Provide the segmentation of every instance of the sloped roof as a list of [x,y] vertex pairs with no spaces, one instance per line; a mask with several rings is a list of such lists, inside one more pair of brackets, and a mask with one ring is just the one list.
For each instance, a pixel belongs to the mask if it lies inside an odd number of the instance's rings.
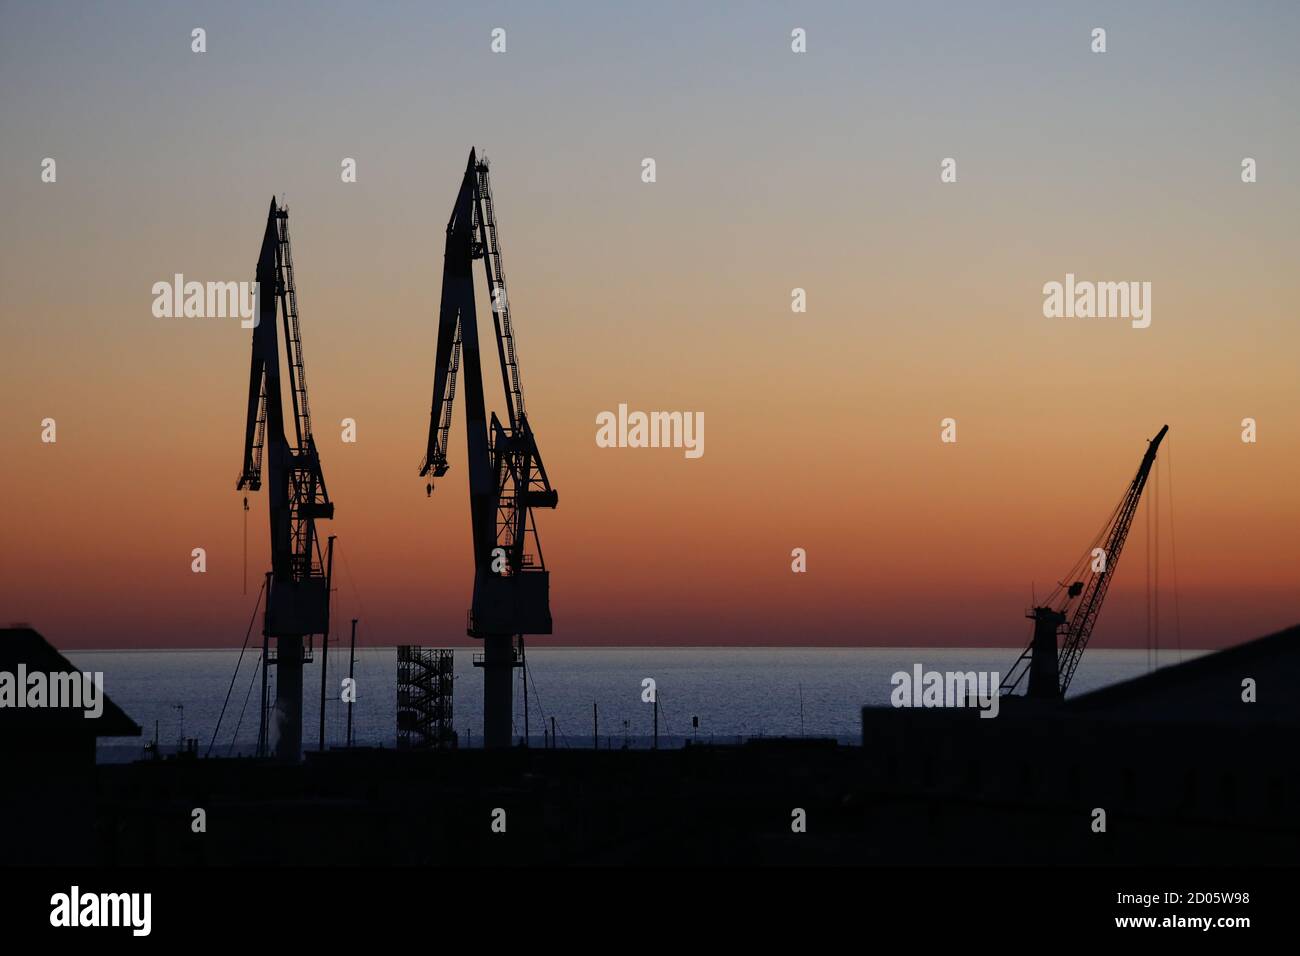
[[[1224,722],[1269,720],[1286,723],[1300,723],[1300,696],[1296,682],[1300,679],[1300,624],[1279,632],[1218,651],[1075,697],[1067,698],[1061,709],[1081,715],[1122,718],[1133,717],[1187,721]],[[1248,677],[1256,682],[1256,702],[1246,705],[1242,700],[1242,682]]]
[[[64,708],[0,708],[0,735],[17,732],[54,736],[62,734],[100,737],[141,736],[141,728],[133,721],[104,692],[102,714],[96,719],[87,719],[81,711]],[[73,665],[39,633],[30,627],[0,628],[0,670],[16,674],[19,663],[23,664],[28,672],[81,672]]]

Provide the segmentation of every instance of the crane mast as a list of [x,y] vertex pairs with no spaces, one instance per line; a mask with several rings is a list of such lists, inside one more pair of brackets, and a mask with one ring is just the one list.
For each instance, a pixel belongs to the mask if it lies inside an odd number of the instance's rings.
[[[333,518],[334,506],[328,495],[311,426],[287,210],[272,198],[256,270],[258,311],[253,331],[243,466],[236,488],[257,491],[262,487],[264,458],[268,489],[271,559],[264,623],[264,665],[273,664],[278,668],[275,713],[277,759],[294,763],[300,758],[302,735],[302,664],[311,659],[303,638],[328,633],[333,537],[323,549],[315,522]],[[277,313],[282,319],[295,441],[290,445],[284,418]],[[265,700],[258,752],[266,751]],[[273,650],[268,643],[273,636],[277,643]]]
[[[1166,424],[1149,443],[1138,470],[1104,531],[1103,569],[1094,572],[1088,580],[1060,586],[1055,594],[1064,593],[1060,600],[1033,608],[1026,616],[1036,622],[1030,643],[1003,680],[1000,690],[1003,695],[1013,694],[1028,678],[1026,697],[1058,700],[1064,698],[1090,637],[1123,550],[1124,545],[1160,444],[1168,430]],[[1070,601],[1079,597],[1071,616],[1066,613]]]
[[[484,737],[486,747],[508,746],[511,737],[513,669],[522,665],[523,635],[552,633],[549,603],[549,573],[543,560],[533,509],[557,507],[558,494],[552,489],[526,412],[487,161],[471,153],[447,228],[432,404],[427,446],[420,474],[428,479],[427,492],[448,470],[447,449],[457,382],[463,367],[465,416],[475,577],[466,634],[484,641],[484,651],[474,662],[485,670]],[[486,411],[472,265],[477,258],[484,261],[506,409],[506,423]]]

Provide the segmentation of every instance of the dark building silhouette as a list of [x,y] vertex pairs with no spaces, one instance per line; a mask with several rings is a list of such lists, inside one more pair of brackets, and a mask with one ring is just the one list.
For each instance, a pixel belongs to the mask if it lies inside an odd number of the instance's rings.
[[[956,820],[981,820],[976,832],[986,841],[981,862],[1293,862],[1300,847],[1300,774],[1291,755],[1300,725],[1300,627],[1293,628],[1059,702],[1003,697],[998,717],[982,720],[975,709],[863,708],[863,741],[876,788],[902,797],[929,801],[937,816],[954,824],[950,838],[936,843],[951,861],[978,852]],[[1106,811],[1106,833],[1095,833],[1089,825],[1096,808]]]
[[[5,822],[5,838],[0,841],[0,863],[29,863],[44,864],[93,862],[97,859],[95,746],[99,737],[140,736],[142,730],[101,691],[103,709],[99,718],[87,719],[82,710],[63,707],[20,708],[0,705],[0,765],[4,771],[0,786],[0,813]],[[18,672],[80,675],[79,671],[35,630],[26,627],[0,629],[0,671],[15,676]]]
[[[974,709],[864,709],[864,747],[841,747],[831,740],[774,738],[735,746],[689,745],[673,750],[502,749],[401,750],[358,748],[309,754],[299,766],[264,760],[171,760],[93,767],[94,737],[140,731],[110,703],[98,722],[77,715],[33,714],[22,729],[2,711],[5,820],[14,822],[0,850],[27,862],[83,860],[109,864],[326,864],[719,863],[994,864],[998,863],[1223,864],[1293,863],[1300,851],[1300,774],[1292,758],[1300,711],[1294,689],[1300,676],[1300,626],[1063,702],[1003,697],[998,717],[982,720]],[[30,668],[67,669],[67,662],[32,631],[4,632],[0,670],[24,660]],[[190,809],[202,805],[220,828],[220,840],[190,832]],[[489,826],[494,807],[508,811],[510,840],[502,840]],[[1093,813],[1105,809],[1106,832],[1094,832]],[[1254,703],[1242,699],[1246,680],[1253,681]]]

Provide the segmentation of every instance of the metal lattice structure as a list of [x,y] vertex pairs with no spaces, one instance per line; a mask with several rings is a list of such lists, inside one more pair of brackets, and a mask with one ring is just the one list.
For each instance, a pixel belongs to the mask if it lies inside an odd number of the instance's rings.
[[[235,488],[257,492],[266,478],[271,556],[263,631],[263,663],[277,666],[275,717],[277,757],[295,763],[301,756],[302,664],[311,661],[311,636],[329,634],[329,599],[332,571],[332,535],[323,544],[316,522],[332,520],[335,507],[329,498],[311,425],[287,208],[271,200],[256,269],[258,316],[253,327],[243,466]],[[285,420],[279,335],[282,328],[293,428],[291,441]],[[268,750],[267,683],[264,671],[258,754]]]
[[454,655],[451,649],[429,649],[417,646],[399,645],[398,650],[397,717],[397,748],[402,749],[449,749],[457,745],[456,734],[452,728],[454,673]]
[[[1029,696],[1063,700],[1085,650],[1120,558],[1160,444],[1169,429],[1166,424],[1150,441],[1137,472],[1103,532],[1105,567],[1084,581],[1058,586],[1059,601],[1057,606],[1045,605],[1033,609],[1027,616],[1035,621],[1035,636],[1001,683],[1001,694],[1013,694],[1027,678]],[[1076,597],[1080,598],[1071,615],[1067,615],[1068,603]],[[1069,619],[1064,631],[1059,630]]]
[[[514,669],[522,665],[524,635],[553,633],[549,601],[549,573],[543,560],[534,511],[557,508],[558,496],[549,479],[525,407],[510,300],[506,289],[494,200],[486,161],[471,150],[446,232],[432,407],[426,452],[420,471],[428,494],[449,469],[447,455],[453,404],[459,382],[465,411],[475,586],[467,620],[467,634],[484,641],[484,651],[475,665],[484,669],[484,745],[490,748],[508,746],[512,735],[512,681]],[[475,260],[483,260],[505,404],[505,422],[486,407],[473,273]]]

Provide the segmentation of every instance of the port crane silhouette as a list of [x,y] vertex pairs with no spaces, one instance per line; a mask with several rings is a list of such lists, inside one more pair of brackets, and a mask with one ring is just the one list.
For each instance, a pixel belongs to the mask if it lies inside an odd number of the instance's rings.
[[[1161,442],[1168,430],[1166,424],[1149,443],[1138,470],[1098,539],[1106,541],[1102,547],[1103,570],[1096,571],[1085,581],[1058,584],[1045,603],[1032,609],[1025,615],[1034,621],[1033,635],[1030,642],[1001,683],[1001,695],[1012,695],[1027,681],[1026,697],[1041,700],[1063,700],[1088,643],[1123,550],[1126,539]],[[1070,602],[1077,598],[1072,614],[1067,614]]]
[[[288,209],[272,198],[256,269],[258,312],[253,331],[243,466],[236,490],[258,491],[262,487],[264,454],[269,507],[271,570],[268,574],[263,633],[262,719],[260,723],[258,754],[267,753],[267,665],[276,665],[276,759],[296,763],[301,757],[303,663],[311,661],[310,635],[328,635],[330,582],[332,574],[333,535],[324,549],[315,522],[334,518],[334,505],[329,499],[312,430],[288,223]],[[294,429],[293,445],[286,434],[281,383],[278,326],[283,328]]]
[[[544,564],[533,509],[557,507],[558,494],[551,486],[526,412],[487,161],[472,149],[447,227],[431,413],[426,453],[419,474],[427,479],[426,492],[431,495],[434,481],[448,472],[447,450],[457,382],[462,362],[474,571],[472,603],[467,620],[467,635],[484,641],[484,650],[473,663],[484,670],[484,742],[490,748],[509,746],[512,732],[513,669],[524,665],[524,635],[553,633],[549,602],[549,572]],[[505,424],[494,411],[487,421],[472,266],[480,258],[484,263],[506,408]]]

